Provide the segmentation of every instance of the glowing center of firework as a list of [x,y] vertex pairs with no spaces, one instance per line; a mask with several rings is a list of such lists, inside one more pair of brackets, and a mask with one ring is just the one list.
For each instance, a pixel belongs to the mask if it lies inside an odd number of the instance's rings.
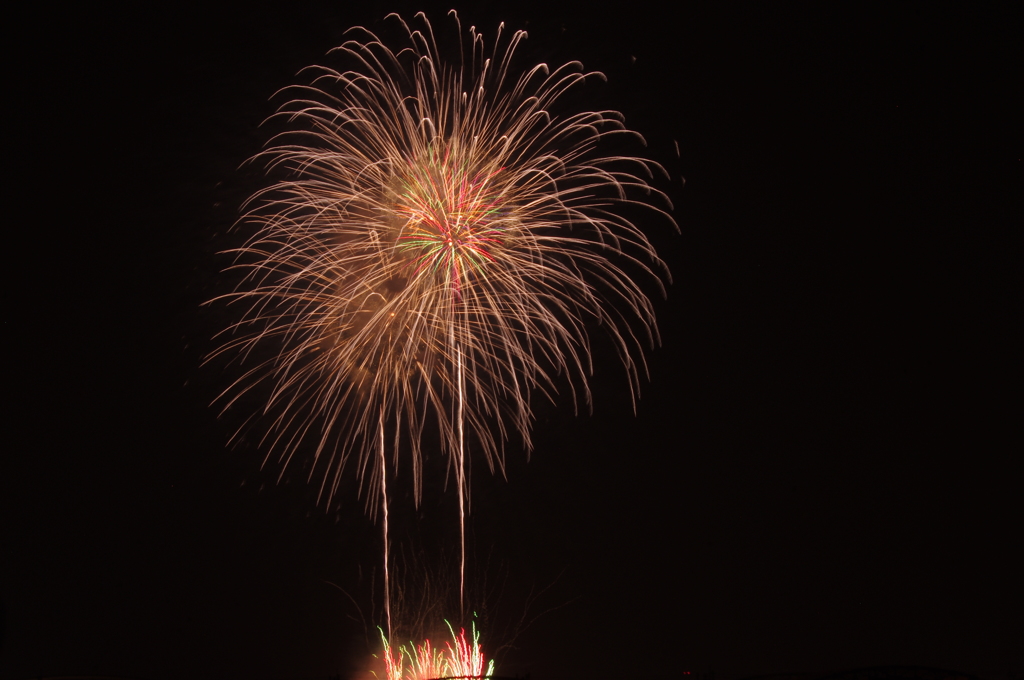
[[461,297],[461,289],[471,272],[483,275],[486,263],[495,261],[495,249],[501,245],[506,223],[505,213],[495,191],[495,178],[501,172],[500,168],[488,173],[471,174],[451,163],[449,158],[432,157],[428,163],[410,164],[409,173],[397,198],[396,213],[405,221],[398,243],[399,250],[413,257],[417,272],[430,271],[442,277],[456,298]]

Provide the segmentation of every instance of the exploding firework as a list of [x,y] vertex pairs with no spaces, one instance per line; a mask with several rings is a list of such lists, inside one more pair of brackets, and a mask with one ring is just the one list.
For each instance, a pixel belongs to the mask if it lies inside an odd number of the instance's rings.
[[311,453],[310,480],[318,479],[319,499],[330,504],[346,470],[355,470],[372,513],[386,480],[385,468],[409,456],[417,499],[421,492],[423,442],[436,441],[449,458],[463,506],[466,442],[485,456],[492,471],[503,468],[505,442],[516,432],[529,451],[534,398],[567,387],[575,403],[590,403],[591,328],[600,328],[616,348],[634,395],[644,369],[642,351],[657,340],[652,305],[636,279],[661,287],[668,274],[642,230],[628,217],[637,205],[672,222],[668,198],[648,184],[660,165],[618,153],[618,138],[642,140],[615,111],[566,111],[564,94],[600,74],[584,72],[580,63],[517,69],[517,51],[527,34],[500,29],[490,48],[474,27],[465,32],[452,11],[458,38],[447,60],[425,15],[417,15],[418,29],[393,14],[400,36],[393,48],[366,29],[352,29],[355,37],[331,52],[342,67],[315,66],[303,71],[306,83],[283,90],[284,103],[273,118],[283,129],[255,159],[274,180],[248,200],[240,224],[249,234],[233,265],[244,278],[227,300],[245,310],[218,352],[237,357],[244,372],[221,396],[227,409],[244,395],[259,393],[265,406],[252,418],[266,432],[262,444],[286,468],[299,449]]

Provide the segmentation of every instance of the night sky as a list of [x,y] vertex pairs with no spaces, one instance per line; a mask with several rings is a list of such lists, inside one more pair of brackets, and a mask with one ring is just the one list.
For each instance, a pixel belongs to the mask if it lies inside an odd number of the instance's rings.
[[[469,541],[485,649],[498,650],[499,674],[532,678],[681,678],[684,672],[734,679],[773,673],[827,673],[874,666],[927,666],[1001,680],[1024,672],[1020,398],[1011,367],[1018,350],[1021,203],[1020,4],[1008,3],[941,14],[933,2],[897,7],[677,4],[669,11],[642,0],[598,11],[596,3],[488,2],[458,8],[464,22],[493,37],[498,21],[531,34],[519,54],[527,63],[578,60],[609,77],[578,92],[573,104],[620,110],[649,143],[643,154],[666,165],[679,233],[656,219],[644,225],[674,275],[667,298],[656,300],[662,343],[646,354],[650,374],[633,414],[624,372],[610,348],[596,344],[593,409],[575,415],[567,392],[551,405],[539,400],[531,460],[512,440],[506,481],[475,461]],[[238,167],[267,140],[259,124],[275,108],[269,97],[340,42],[351,25],[379,28],[386,13],[426,10],[439,27],[450,5],[376,2],[244,3],[216,8],[81,5],[8,14],[6,171],[5,440],[0,466],[0,676],[14,680],[58,675],[273,680],[350,677],[366,667],[378,622],[380,538],[351,487],[331,509],[319,506],[299,467],[280,484],[255,441],[229,446],[235,422],[208,405],[230,376],[201,361],[233,314],[201,304],[224,291],[223,258],[241,202],[262,184],[259,173]],[[425,574],[438,589],[451,578],[457,509],[454,493],[433,473],[419,511],[399,483],[393,510],[410,599]]]

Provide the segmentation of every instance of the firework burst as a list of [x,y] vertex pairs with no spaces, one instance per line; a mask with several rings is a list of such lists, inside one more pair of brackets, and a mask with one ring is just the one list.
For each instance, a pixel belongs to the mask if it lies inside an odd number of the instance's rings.
[[273,117],[284,129],[256,159],[274,180],[247,202],[241,224],[250,237],[234,254],[244,281],[227,299],[244,310],[219,351],[238,358],[245,371],[222,396],[226,408],[257,389],[267,396],[255,419],[266,432],[263,444],[286,467],[299,449],[312,452],[310,479],[319,479],[319,498],[330,503],[347,468],[359,475],[371,509],[386,479],[382,470],[407,455],[412,459],[417,499],[422,491],[421,447],[436,436],[452,464],[461,498],[465,485],[464,441],[484,455],[492,471],[502,469],[504,443],[516,433],[529,451],[533,397],[568,387],[575,403],[590,403],[591,343],[587,328],[600,327],[618,351],[634,394],[644,369],[642,351],[657,339],[652,307],[636,276],[660,287],[668,275],[647,237],[620,209],[635,204],[671,221],[668,199],[648,184],[661,167],[650,161],[609,152],[618,136],[640,139],[615,111],[567,112],[562,102],[566,92],[601,74],[584,72],[580,63],[516,69],[516,52],[527,34],[499,29],[492,46],[472,27],[465,33],[452,11],[459,44],[447,60],[425,15],[417,15],[418,29],[392,14],[402,37],[394,48],[361,27],[331,55],[342,67],[315,66],[303,71],[307,83],[283,90],[284,103]]

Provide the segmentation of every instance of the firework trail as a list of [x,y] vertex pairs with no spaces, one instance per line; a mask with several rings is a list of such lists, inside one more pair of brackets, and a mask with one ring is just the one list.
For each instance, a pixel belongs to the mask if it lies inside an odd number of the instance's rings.
[[492,472],[504,470],[504,443],[516,433],[529,451],[533,395],[552,399],[560,386],[567,386],[575,403],[590,403],[591,327],[599,326],[617,350],[634,396],[644,369],[643,348],[657,341],[653,309],[635,276],[661,286],[668,273],[644,233],[620,209],[636,205],[672,222],[668,198],[648,184],[660,165],[609,151],[619,137],[640,139],[615,111],[567,112],[561,100],[569,90],[601,74],[584,72],[580,63],[517,69],[516,51],[527,34],[499,32],[490,47],[472,26],[466,33],[452,11],[458,38],[450,53],[441,49],[427,17],[417,14],[418,28],[391,14],[401,36],[393,48],[365,28],[352,29],[353,38],[331,52],[342,67],[315,66],[305,70],[306,83],[282,91],[285,102],[270,120],[283,129],[253,161],[265,166],[272,183],[248,200],[241,223],[251,236],[233,255],[243,282],[225,299],[243,309],[217,353],[236,357],[244,372],[220,397],[226,409],[254,391],[269,395],[251,420],[265,430],[262,446],[280,460],[282,473],[299,450],[312,452],[309,480],[319,480],[318,500],[330,504],[347,469],[357,475],[371,516],[387,509],[387,468],[397,469],[400,457],[411,461],[417,503],[422,492],[422,446],[433,439],[447,455],[459,497],[461,528],[468,505],[467,444],[483,454]]

